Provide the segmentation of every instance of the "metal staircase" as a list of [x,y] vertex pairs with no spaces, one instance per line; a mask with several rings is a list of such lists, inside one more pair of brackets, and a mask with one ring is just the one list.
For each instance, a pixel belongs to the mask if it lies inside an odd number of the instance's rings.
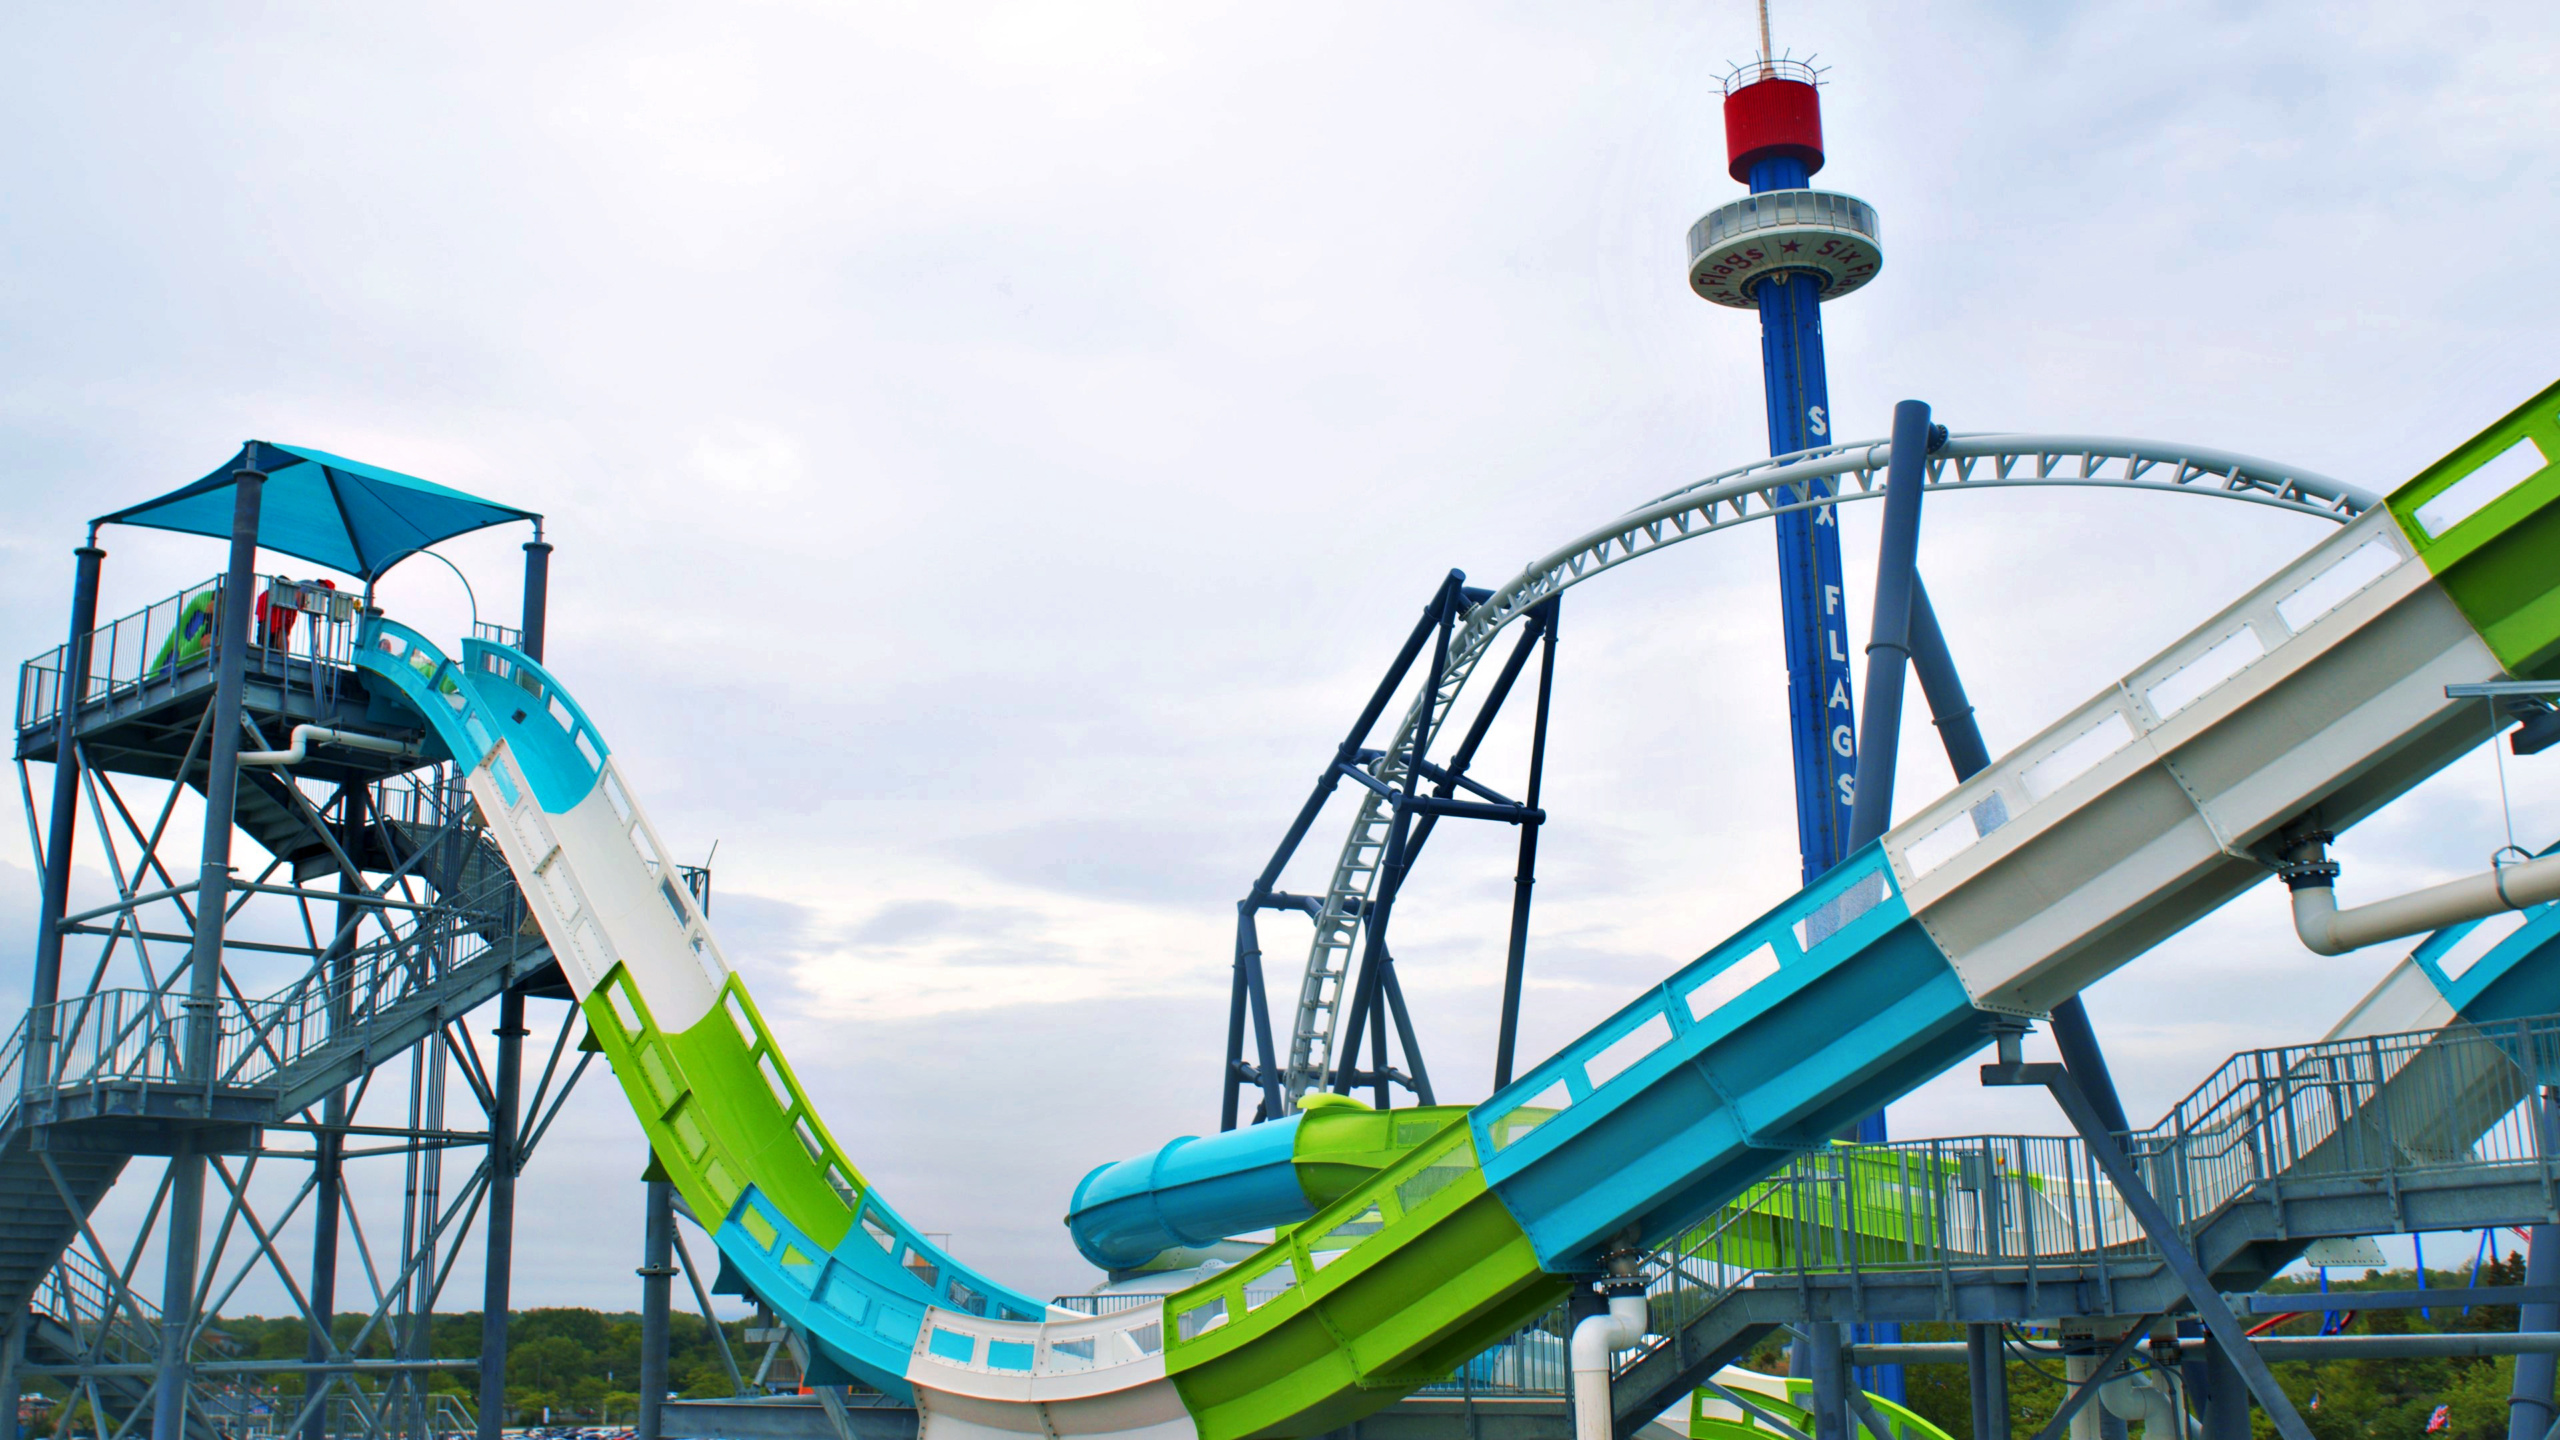
[[[1786,1323],[1864,1320],[1979,1322],[2065,1315],[2139,1315],[2171,1309],[2184,1292],[2078,1138],[1994,1136],[1833,1148],[1803,1157],[1652,1257],[1651,1336],[1615,1359],[1612,1399],[1618,1433],[1625,1436]],[[2560,1218],[2560,1144],[2529,1097],[2560,1073],[2560,1016],[2241,1052],[2154,1126],[2126,1137],[2129,1150],[2188,1245],[2223,1289],[2252,1289],[2296,1259],[2313,1239],[2538,1223]]]

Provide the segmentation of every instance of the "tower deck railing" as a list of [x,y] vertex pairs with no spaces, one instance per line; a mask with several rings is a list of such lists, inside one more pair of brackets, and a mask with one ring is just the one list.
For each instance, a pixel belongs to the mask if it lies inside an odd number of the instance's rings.
[[[126,694],[153,680],[176,681],[195,668],[208,669],[221,628],[221,577],[217,575],[95,628],[90,635],[88,675],[74,708]],[[279,618],[273,628],[252,622],[249,646],[251,669],[334,696],[338,683],[351,668],[357,610],[356,596],[273,575],[260,582],[271,615],[292,614],[289,626]],[[68,646],[61,644],[21,664],[16,721],[21,732],[50,721],[60,715],[68,686]]]

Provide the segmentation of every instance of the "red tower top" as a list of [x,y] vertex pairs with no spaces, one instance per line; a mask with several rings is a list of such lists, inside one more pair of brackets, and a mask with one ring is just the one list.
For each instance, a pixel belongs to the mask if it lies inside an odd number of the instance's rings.
[[1785,157],[1802,161],[1809,175],[1822,167],[1824,159],[1818,97],[1811,67],[1795,61],[1759,62],[1737,72],[1724,101],[1730,173],[1734,180],[1748,184],[1753,163],[1766,158]]

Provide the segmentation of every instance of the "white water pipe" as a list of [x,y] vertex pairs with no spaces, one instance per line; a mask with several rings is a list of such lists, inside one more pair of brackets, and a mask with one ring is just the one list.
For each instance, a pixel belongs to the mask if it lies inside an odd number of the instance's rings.
[[2309,949],[2323,955],[2337,955],[2381,942],[2427,933],[2447,926],[2560,899],[2560,854],[2537,858],[2345,911],[2337,907],[2334,891],[2335,867],[2326,861],[2321,842],[2313,840],[2289,849],[2286,859],[2297,868],[2286,875],[2298,935]]
[[297,724],[291,732],[289,748],[282,750],[240,752],[237,762],[245,766],[292,766],[305,761],[309,744],[314,741],[370,752],[414,757],[420,753],[418,746],[367,735],[344,732],[312,724]]
[[2203,1428],[2193,1415],[2183,1414],[2165,1385],[2148,1372],[2119,1377],[2100,1388],[2098,1399],[2108,1412],[2127,1421],[2142,1421],[2146,1440],[2169,1440],[2180,1435],[2200,1440]]
[[1575,1440],[1613,1440],[1610,1382],[1610,1356],[1616,1351],[1632,1347],[1645,1335],[1648,1319],[1648,1303],[1643,1293],[1610,1295],[1607,1313],[1589,1316],[1576,1326],[1570,1338],[1569,1355]]

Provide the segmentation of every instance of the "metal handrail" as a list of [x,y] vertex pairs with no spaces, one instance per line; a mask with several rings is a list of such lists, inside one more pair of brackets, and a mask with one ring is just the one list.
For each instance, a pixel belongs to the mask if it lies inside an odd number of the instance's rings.
[[[2530,1101],[2536,1084],[2560,1073],[2560,1016],[2240,1052],[2154,1125],[2122,1137],[2138,1168],[2180,1231],[2189,1239],[2224,1210],[2308,1179],[2387,1183],[2461,1170],[2532,1173],[2546,1186],[2560,1180],[2560,1165]],[[1686,1325],[1737,1290],[1872,1273],[1936,1271],[1949,1284],[1956,1270],[1991,1265],[2096,1272],[2100,1284],[2161,1254],[2078,1137],[1982,1136],[1827,1148],[1798,1158],[1650,1257],[1656,1331],[1666,1333]],[[1658,1339],[1622,1354],[1620,1372],[1665,1341]]]
[[[91,630],[87,678],[71,709],[114,698],[155,679],[172,681],[200,666],[209,667],[215,639],[221,632],[221,577],[217,575]],[[326,592],[326,614],[293,610],[292,630],[281,637],[271,637],[252,624],[249,644],[252,666],[292,679],[303,678],[314,693],[333,698],[339,681],[352,669],[355,628],[354,597]],[[65,708],[69,647],[60,644],[21,664],[16,721],[21,732],[58,718]],[[303,593],[306,587],[281,575],[262,579],[265,592],[287,597]]]

